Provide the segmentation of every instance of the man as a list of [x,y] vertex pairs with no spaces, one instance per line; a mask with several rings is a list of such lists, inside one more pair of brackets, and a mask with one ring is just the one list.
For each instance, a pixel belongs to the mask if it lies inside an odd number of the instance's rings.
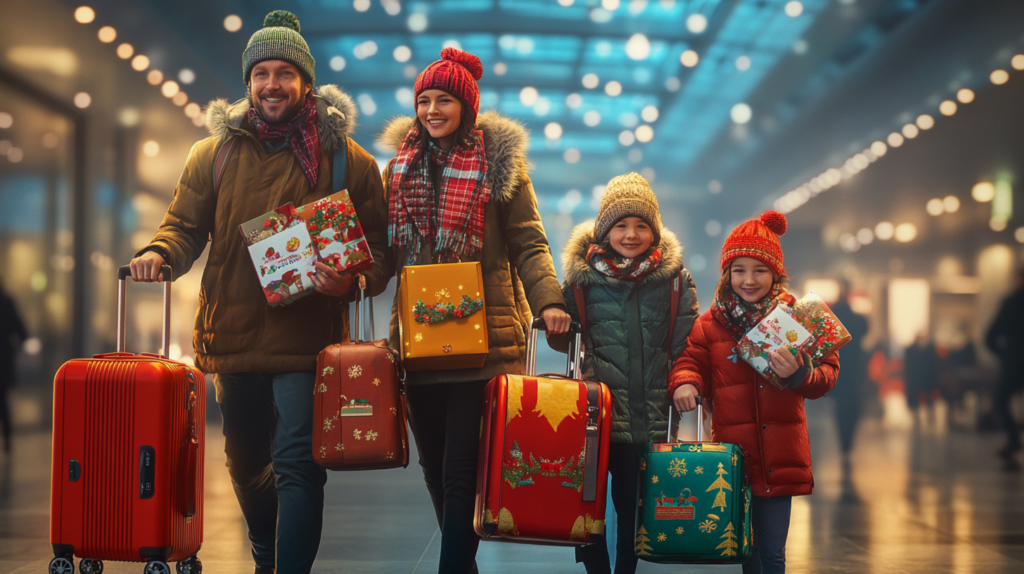
[[[280,10],[269,15],[243,52],[243,76],[249,96],[233,105],[221,100],[210,103],[207,122],[211,136],[197,143],[190,152],[171,205],[153,241],[130,263],[134,280],[157,281],[161,264],[171,265],[175,279],[186,273],[211,239],[209,259],[203,275],[194,339],[197,365],[213,375],[223,419],[227,465],[249,532],[258,574],[309,573],[321,538],[325,470],[312,459],[312,419],[316,356],[325,346],[342,341],[348,333],[347,301],[354,278],[317,262],[314,280],[316,293],[282,307],[269,307],[238,225],[291,201],[297,207],[333,193],[333,155],[338,148],[346,149],[346,184],[374,257],[380,258],[387,245],[384,195],[380,173],[373,157],[347,136],[355,125],[356,110],[351,98],[332,85],[314,89],[315,64],[294,15]],[[215,186],[215,158],[229,140],[236,143]]]
[[1022,446],[1017,422],[1011,409],[1011,397],[1024,389],[1024,331],[1020,328],[1024,321],[1024,266],[1017,271],[1014,283],[1014,290],[1003,302],[1001,307],[986,335],[986,346],[1000,358],[1001,374],[993,399],[997,414],[1007,433],[1007,443],[998,453],[1003,460],[1005,470],[1018,471],[1022,468],[1016,457]]
[[838,301],[830,308],[853,338],[841,351],[843,361],[837,384],[829,394],[835,401],[836,417],[845,471],[849,465],[849,455],[852,449],[854,436],[861,412],[861,400],[867,373],[867,357],[862,345],[868,330],[867,320],[861,315],[854,313],[849,303],[850,283],[843,279],[840,283],[840,295]]
[[3,448],[5,453],[10,453],[12,440],[12,428],[10,411],[8,401],[8,392],[15,382],[16,364],[17,353],[28,334],[19,314],[15,303],[0,285],[0,430],[3,434]]

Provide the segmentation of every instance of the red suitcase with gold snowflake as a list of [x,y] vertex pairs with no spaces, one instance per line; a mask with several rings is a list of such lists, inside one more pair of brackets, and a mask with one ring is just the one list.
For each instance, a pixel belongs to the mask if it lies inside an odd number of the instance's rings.
[[580,328],[573,323],[574,340],[570,346],[568,376],[549,375],[535,376],[537,337],[544,320],[536,318],[531,329],[527,358],[527,375],[501,375],[491,380],[485,390],[474,525],[478,535],[487,540],[549,544],[579,545],[591,542],[591,535],[604,533],[608,454],[611,423],[611,394],[604,384],[580,380],[581,352]]
[[[360,341],[330,345],[318,355],[314,401],[313,455],[315,461],[331,470],[367,470],[406,467],[409,459],[404,382],[396,356],[386,339],[373,341],[372,299],[367,299],[365,307],[370,319],[362,321],[359,300],[356,304],[356,328]],[[366,341],[360,326],[370,323],[370,340]]]

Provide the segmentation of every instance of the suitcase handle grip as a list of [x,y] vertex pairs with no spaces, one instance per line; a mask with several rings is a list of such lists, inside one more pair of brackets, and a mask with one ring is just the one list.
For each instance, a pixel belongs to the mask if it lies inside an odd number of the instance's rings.
[[[375,340],[375,331],[373,309],[373,298],[366,295],[366,289],[357,289],[355,304],[355,334],[357,342],[365,342]],[[365,334],[367,322],[369,324],[370,338],[366,338]]]
[[[131,276],[130,266],[119,266],[118,275],[117,341],[117,352],[126,353],[125,333],[126,317],[126,304],[127,278]],[[170,333],[170,316],[172,273],[170,266],[165,265],[160,268],[163,280],[163,299],[162,356],[169,359]]]
[[[582,342],[582,328],[578,322],[571,322],[568,332],[571,336],[567,358],[566,377],[577,380],[582,379],[582,364],[584,357],[584,350]],[[528,338],[526,362],[526,376],[536,376],[536,358],[539,331],[546,331],[546,325],[542,317],[533,317]]]
[[[702,397],[699,396],[695,397],[697,406],[696,410],[697,416],[697,442],[703,441],[703,401]],[[673,440],[672,425],[672,414],[674,407],[670,400],[668,421],[667,442],[669,443],[676,442]],[[680,413],[680,423],[682,417]]]

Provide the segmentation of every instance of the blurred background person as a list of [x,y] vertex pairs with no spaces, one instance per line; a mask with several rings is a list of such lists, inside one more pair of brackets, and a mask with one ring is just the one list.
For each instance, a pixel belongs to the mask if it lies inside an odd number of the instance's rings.
[[16,373],[16,355],[23,342],[27,337],[27,331],[14,302],[8,295],[0,282],[0,428],[3,434],[3,446],[5,453],[11,453],[12,433],[11,413],[8,402],[9,389],[14,385]]
[[937,388],[937,383],[939,375],[939,357],[935,346],[930,340],[926,333],[920,333],[917,337],[914,344],[905,349],[904,361],[906,393],[908,406],[911,412],[915,417],[918,428],[925,428],[929,423],[929,407],[931,403],[932,391]]
[[848,281],[842,280],[840,284],[840,293],[838,301],[830,308],[852,336],[852,341],[841,349],[842,367],[837,383],[829,395],[835,400],[836,418],[840,443],[843,456],[844,471],[848,471],[849,458],[861,412],[861,404],[863,392],[863,385],[867,375],[867,354],[861,346],[868,332],[868,323],[865,317],[854,312],[849,304],[850,286]]
[[1011,408],[1011,397],[1024,389],[1024,319],[1024,266],[1016,271],[1013,291],[1003,302],[993,322],[987,331],[985,340],[986,346],[1000,359],[1000,377],[992,399],[998,416],[1007,434],[1007,443],[998,453],[1003,460],[1005,469],[1018,471],[1022,468],[1016,457],[1022,447],[1017,422]]

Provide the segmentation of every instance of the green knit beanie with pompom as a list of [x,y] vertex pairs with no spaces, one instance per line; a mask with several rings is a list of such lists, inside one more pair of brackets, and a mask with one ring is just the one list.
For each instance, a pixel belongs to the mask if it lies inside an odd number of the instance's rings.
[[298,18],[290,12],[283,10],[277,10],[268,14],[264,21],[264,27],[252,35],[243,54],[243,81],[248,84],[252,68],[258,63],[267,60],[282,60],[292,63],[302,71],[311,83],[315,83],[315,61],[306,42],[300,34],[300,24]]

